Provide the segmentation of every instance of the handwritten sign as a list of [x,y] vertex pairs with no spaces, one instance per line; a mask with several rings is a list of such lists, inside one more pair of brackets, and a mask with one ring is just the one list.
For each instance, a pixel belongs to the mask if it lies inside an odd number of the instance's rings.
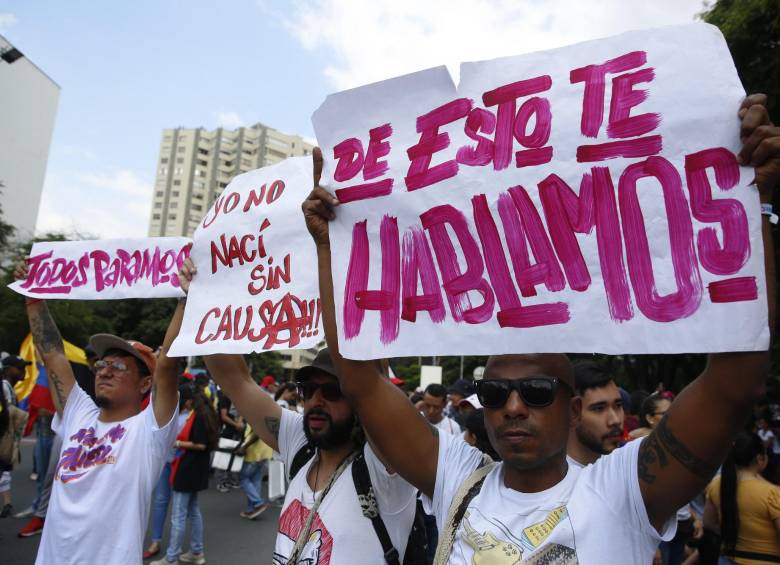
[[458,90],[443,66],[329,96],[312,118],[325,159],[324,180],[342,202],[331,235],[340,348],[346,356],[357,359],[397,356],[542,352],[667,353],[765,349],[768,343],[766,292],[763,276],[760,207],[751,169],[738,167],[734,153],[739,147],[737,110],[744,94],[724,40],[717,29],[702,23],[633,33],[555,50],[462,65]]
[[238,353],[312,347],[323,339],[318,284],[316,249],[307,231],[300,207],[312,187],[312,157],[300,157],[235,177],[205,216],[195,233],[191,255],[199,271],[191,285],[181,332],[172,347],[171,354],[176,356],[217,353]]
[[26,280],[13,282],[9,287],[27,297],[88,300],[97,299],[155,298],[178,297],[184,295],[179,285],[177,271],[187,257],[189,239],[181,237],[145,238],[34,243],[28,263],[28,276]]

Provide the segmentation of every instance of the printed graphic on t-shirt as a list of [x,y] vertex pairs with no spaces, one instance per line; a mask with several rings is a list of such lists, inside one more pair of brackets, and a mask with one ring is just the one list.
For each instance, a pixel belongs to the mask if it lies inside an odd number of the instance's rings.
[[573,530],[565,504],[551,510],[540,520],[522,529],[519,534],[513,533],[513,529],[499,519],[487,517],[476,508],[471,507],[465,514],[458,533],[461,542],[456,550],[461,552],[467,561],[470,553],[472,565],[508,565],[525,564],[542,565],[546,564],[573,565],[578,564]]
[[96,436],[95,427],[83,428],[69,437],[69,441],[77,444],[64,449],[55,474],[55,478],[65,484],[78,480],[88,473],[92,469],[100,465],[115,464],[116,460],[114,453],[116,444],[124,438],[126,430],[121,424],[117,424],[100,437]]
[[[276,550],[273,557],[273,565],[286,565],[300,533],[303,529],[310,513],[298,499],[292,501],[279,518],[279,534],[276,541]],[[317,512],[313,520],[309,537],[300,554],[296,563],[300,565],[329,565],[333,549],[333,539]]]

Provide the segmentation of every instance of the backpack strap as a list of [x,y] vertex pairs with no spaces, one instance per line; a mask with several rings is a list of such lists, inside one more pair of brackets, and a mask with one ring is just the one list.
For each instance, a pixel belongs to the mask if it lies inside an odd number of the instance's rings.
[[370,476],[363,452],[361,451],[353,462],[352,467],[352,475],[361,508],[364,516],[370,520],[383,550],[385,560],[388,565],[400,565],[399,554],[394,546],[384,523],[381,517],[376,499],[375,492],[371,483]]
[[316,449],[312,444],[307,442],[304,446],[303,445],[294,456],[291,462],[290,467],[288,470],[288,478],[291,482],[295,476],[308,461],[314,456]]
[[439,536],[439,542],[432,565],[446,565],[455,540],[456,533],[464,516],[469,504],[480,491],[486,477],[498,464],[485,455],[479,467],[467,477],[458,490],[453,498],[448,511],[447,519],[443,525],[443,530]]

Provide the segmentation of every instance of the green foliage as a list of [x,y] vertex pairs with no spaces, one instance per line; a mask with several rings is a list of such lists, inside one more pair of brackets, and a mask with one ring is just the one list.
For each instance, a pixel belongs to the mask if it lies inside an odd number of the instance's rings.
[[285,380],[284,377],[285,370],[282,363],[282,355],[277,352],[266,352],[262,353],[253,353],[247,356],[247,362],[250,368],[250,372],[254,380],[259,382],[267,375],[271,375],[275,377],[277,381]]
[[701,15],[703,20],[718,27],[725,37],[744,87],[748,93],[762,92],[768,95],[770,116],[777,122],[780,109],[780,6],[776,0],[718,0]]

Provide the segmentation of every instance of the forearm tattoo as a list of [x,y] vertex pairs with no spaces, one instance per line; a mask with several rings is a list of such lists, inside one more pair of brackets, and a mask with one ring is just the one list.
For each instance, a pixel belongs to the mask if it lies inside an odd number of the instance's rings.
[[66,398],[64,392],[62,383],[58,375],[54,372],[50,372],[48,376],[50,382],[53,386],[51,387],[53,390],[55,398],[55,403],[60,410],[64,406]]
[[43,353],[63,352],[64,348],[61,335],[48,310],[45,305],[29,312],[29,318],[30,328],[34,341],[40,348]]
[[657,427],[641,444],[638,456],[638,472],[640,480],[652,485],[657,477],[654,471],[667,467],[671,456],[693,474],[703,479],[709,479],[717,468],[717,464],[710,463],[701,459],[695,455],[674,435],[667,422],[667,418],[664,418]]
[[280,418],[272,417],[267,417],[263,420],[265,420],[265,424],[268,430],[274,438],[278,440],[278,438],[280,427]]

